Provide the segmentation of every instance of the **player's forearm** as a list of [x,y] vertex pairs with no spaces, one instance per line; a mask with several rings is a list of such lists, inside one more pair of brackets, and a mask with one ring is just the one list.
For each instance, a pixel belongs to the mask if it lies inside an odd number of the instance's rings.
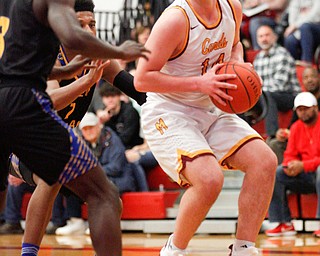
[[66,69],[65,65],[64,67],[59,66],[58,68],[58,66],[54,66],[50,74],[49,75],[48,80],[56,80],[65,79],[65,73]]
[[84,76],[79,79],[66,86],[50,91],[48,93],[53,103],[54,108],[59,111],[60,110],[66,107],[70,104],[83,93],[89,89],[89,88],[95,84],[95,83],[90,80],[87,76]]
[[134,85],[137,90],[141,92],[155,92],[160,93],[183,92],[190,92],[199,91],[199,80],[201,80],[200,76],[189,77],[173,76],[165,74],[159,71],[153,71],[141,72],[137,70],[134,77]]
[[70,38],[69,37],[67,41],[62,44],[67,46],[66,47],[80,53],[84,56],[89,57],[93,59],[121,59],[125,57],[123,52],[120,47],[112,45],[103,41],[84,31],[80,28],[74,35],[76,37]]

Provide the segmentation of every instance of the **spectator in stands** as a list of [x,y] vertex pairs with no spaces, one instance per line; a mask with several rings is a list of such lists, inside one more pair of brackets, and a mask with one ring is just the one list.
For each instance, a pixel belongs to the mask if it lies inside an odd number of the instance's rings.
[[87,113],[84,117],[79,126],[82,135],[85,140],[97,157],[102,166],[105,173],[111,181],[115,183],[119,190],[120,194],[130,191],[135,191],[137,190],[134,176],[133,172],[132,165],[127,162],[125,154],[125,148],[121,140],[117,135],[110,127],[101,125],[97,116],[92,113]]
[[[148,190],[146,178],[142,169],[138,170],[136,165],[127,162],[125,154],[125,148],[120,139],[112,129],[108,127],[104,127],[99,121],[99,118],[93,113],[87,112],[83,118],[79,126],[82,136],[90,148],[97,157],[106,175],[118,188],[120,195],[125,192],[144,190]],[[81,206],[83,202],[73,195],[67,197],[67,210],[69,221],[67,221],[67,225],[56,230],[56,234],[59,235],[84,234],[86,229],[85,223],[81,216]]]
[[284,44],[293,57],[297,60],[297,64],[308,66],[312,65],[315,51],[318,45],[320,45],[320,0],[310,0],[306,1],[296,0],[291,0],[288,10],[289,25],[284,33]]
[[100,86],[100,94],[105,107],[104,111],[99,111],[97,114],[100,120],[104,125],[109,127],[116,132],[127,149],[129,149],[135,146],[143,143],[143,139],[139,136],[140,130],[140,118],[139,114],[135,108],[133,107],[131,102],[127,103],[121,101],[122,94],[120,90],[116,88],[105,82]]
[[[318,199],[317,217],[320,218],[320,144],[319,140],[320,134],[320,118],[318,118],[318,105],[317,100],[313,94],[309,92],[302,92],[297,95],[294,101],[294,107],[297,113],[299,119],[291,126],[287,147],[284,154],[284,159],[281,165],[278,166],[276,174],[276,180],[273,195],[269,209],[269,218],[270,222],[278,222],[279,224],[276,228],[267,230],[265,235],[272,236],[279,236],[294,235],[297,234],[291,221],[290,210],[288,206],[287,195],[287,190],[297,193],[305,194],[312,193],[317,193]],[[320,237],[320,229],[313,234]]]
[[[251,42],[251,45],[254,50],[259,50],[261,49],[257,41],[256,34],[258,28],[262,25],[268,25],[275,29],[277,25],[280,21],[282,15],[288,4],[288,0],[243,0],[243,9],[252,9],[263,5],[267,7],[259,12],[252,16],[246,16],[246,12],[244,10],[244,15],[241,27],[242,33],[244,35],[248,35]],[[249,30],[249,36],[247,32],[246,30]]]
[[[133,31],[133,37],[135,40],[136,41],[144,45],[146,42],[150,34],[151,30],[151,26],[145,25],[140,25],[137,25],[135,29]],[[137,65],[138,59],[134,61],[129,63],[128,62],[129,69],[129,71],[133,76]]]
[[135,36],[135,40],[140,43],[144,45],[149,37],[150,36],[151,28],[150,26],[146,26],[142,25],[136,28]]
[[[25,183],[22,179],[9,175],[8,182],[8,189],[5,209],[3,213],[3,218],[5,222],[0,227],[0,234],[22,234],[24,231],[21,226],[21,222],[22,218],[21,210],[23,202],[24,195],[27,193],[33,193],[35,189],[35,186]],[[55,202],[51,220],[51,225],[46,232],[51,235],[58,227],[65,225],[66,219],[65,221],[62,202],[58,200],[62,197],[58,196]],[[22,167],[22,162],[19,168],[24,168]]]
[[24,194],[28,192],[33,192],[35,188],[23,182],[22,180],[11,175],[9,175],[8,182],[8,190],[7,195],[6,206],[4,212],[4,218],[5,222],[0,228],[0,234],[21,234],[24,232],[21,226],[20,221],[22,220],[21,209]]
[[129,162],[138,164],[143,168],[146,173],[150,170],[158,165],[158,163],[150,149],[146,141],[144,139],[144,143],[136,146],[131,149],[126,150],[126,157]]
[[148,12],[151,12],[147,15],[150,15],[150,22],[153,23],[157,20],[166,7],[170,5],[173,1],[171,0],[164,0],[160,1],[156,0],[139,0],[139,3],[143,5],[145,10]]
[[[257,39],[258,43],[262,49],[257,55],[253,63],[257,72],[263,80],[263,90],[268,102],[267,106],[268,110],[265,120],[266,132],[269,139],[274,138],[278,129],[278,111],[284,112],[288,111],[292,111],[294,98],[301,89],[296,74],[296,69],[294,60],[286,49],[278,44],[277,43],[277,36],[271,27],[263,24],[257,31]],[[260,99],[257,104],[264,104]]]
[[[278,160],[278,163],[281,164],[283,160],[283,154],[285,150],[287,145],[287,141],[289,133],[289,129],[293,122],[294,123],[298,118],[295,111],[290,125],[288,128],[280,128],[276,133],[276,137],[268,141],[268,144],[277,156]],[[306,67],[303,72],[302,77],[302,81],[306,91],[311,92],[316,98],[318,102],[318,107],[320,112],[320,79],[319,74],[316,68],[312,67]]]

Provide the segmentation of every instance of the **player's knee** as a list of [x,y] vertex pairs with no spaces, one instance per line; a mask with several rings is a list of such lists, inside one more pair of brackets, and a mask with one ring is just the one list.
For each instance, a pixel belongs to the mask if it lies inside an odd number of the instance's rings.
[[209,200],[212,195],[212,198],[215,198],[215,195],[219,194],[222,189],[224,181],[224,177],[222,172],[220,170],[219,172],[215,172],[214,175],[206,176],[202,177],[201,180],[201,190],[202,190],[204,194],[208,195],[208,198]]
[[262,160],[259,164],[259,168],[264,177],[263,178],[264,181],[266,182],[270,181],[274,181],[276,174],[276,170],[278,165],[278,161],[276,156],[270,149],[270,151],[265,157],[264,155],[263,162]]

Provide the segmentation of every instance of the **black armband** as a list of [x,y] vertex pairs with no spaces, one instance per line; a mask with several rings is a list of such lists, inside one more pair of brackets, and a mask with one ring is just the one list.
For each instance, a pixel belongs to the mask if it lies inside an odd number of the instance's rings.
[[146,102],[146,93],[142,92],[139,92],[135,89],[133,81],[134,80],[132,75],[126,71],[124,70],[123,70],[119,72],[114,79],[113,84],[113,85],[119,89],[128,96],[133,99],[140,105],[141,105]]

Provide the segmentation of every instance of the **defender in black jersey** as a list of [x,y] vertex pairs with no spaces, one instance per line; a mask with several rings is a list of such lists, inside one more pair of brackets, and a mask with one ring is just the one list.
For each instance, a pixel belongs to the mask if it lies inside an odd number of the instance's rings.
[[[131,60],[140,57],[145,57],[146,49],[141,45],[131,41],[126,42],[118,47],[112,46],[97,39],[88,33],[82,30],[74,12],[74,1],[70,0],[0,0],[0,142],[1,146],[0,157],[0,192],[6,188],[7,160],[11,152],[15,153],[25,165],[49,184],[59,187],[62,183],[73,191],[89,204],[89,224],[97,227],[92,233],[93,245],[98,255],[121,255],[120,205],[117,190],[106,178],[96,159],[83,141],[76,136],[71,129],[56,113],[52,106],[52,102],[45,91],[47,78],[52,68],[58,52],[60,42],[77,52],[92,58],[119,58]],[[3,202],[4,193],[2,192],[0,201]]]

